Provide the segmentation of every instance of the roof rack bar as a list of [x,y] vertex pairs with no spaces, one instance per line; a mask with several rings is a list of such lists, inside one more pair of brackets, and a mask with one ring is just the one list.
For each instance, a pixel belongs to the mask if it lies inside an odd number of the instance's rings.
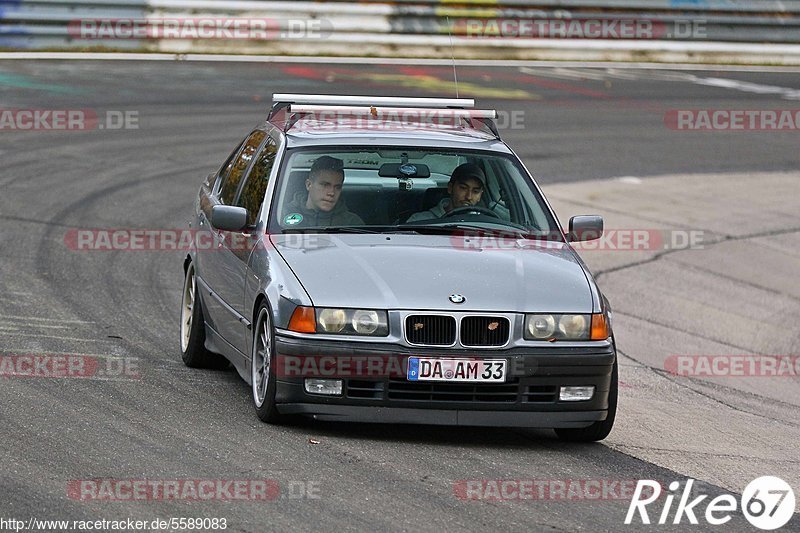
[[273,95],[273,102],[286,102],[292,104],[347,106],[374,106],[378,105],[400,107],[445,109],[452,108],[474,108],[474,99],[461,99],[397,97],[355,96],[308,94],[292,94],[280,93]]
[[345,115],[368,115],[378,118],[383,118],[395,116],[405,118],[410,118],[417,115],[423,118],[430,117],[451,117],[492,119],[497,118],[496,110],[423,108],[394,107],[346,106],[314,105],[303,105],[291,104],[290,113],[339,113]]

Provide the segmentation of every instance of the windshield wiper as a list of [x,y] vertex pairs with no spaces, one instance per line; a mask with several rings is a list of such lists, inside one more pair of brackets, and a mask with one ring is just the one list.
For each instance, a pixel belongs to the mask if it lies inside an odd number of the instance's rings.
[[450,235],[460,231],[466,234],[490,235],[494,236],[520,238],[536,240],[563,242],[561,238],[553,238],[554,232],[539,234],[531,232],[521,227],[502,224],[497,227],[488,227],[484,225],[476,225],[461,223],[438,223],[436,224],[409,224],[378,226],[317,226],[290,228],[284,228],[283,233],[288,234],[303,233],[307,232],[333,234],[339,233],[348,234],[415,233],[419,234]]
[[414,225],[403,225],[396,227],[400,230],[410,230],[422,233],[437,234],[450,234],[455,231],[466,232],[472,232],[497,236],[505,236],[512,235],[518,238],[543,238],[522,228],[518,228],[513,226],[506,226],[494,228],[490,227],[459,223],[452,224]]
[[340,233],[363,234],[375,234],[380,233],[383,231],[357,226],[319,226],[315,227],[308,227],[286,228],[282,229],[284,234],[289,233],[319,232],[320,233]]

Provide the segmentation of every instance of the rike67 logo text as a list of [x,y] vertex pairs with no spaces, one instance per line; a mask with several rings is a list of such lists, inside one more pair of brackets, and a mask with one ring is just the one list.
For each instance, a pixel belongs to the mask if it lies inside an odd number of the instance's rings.
[[[624,524],[631,524],[637,521],[643,524],[651,524],[651,520],[659,525],[687,523],[697,525],[699,516],[709,524],[716,526],[728,523],[737,511],[740,502],[732,494],[721,494],[707,501],[708,494],[700,494],[693,498],[693,487],[695,480],[688,479],[682,489],[679,481],[670,483],[659,514],[657,509],[647,507],[661,498],[663,490],[660,483],[652,480],[639,480],[625,518]],[[795,508],[795,495],[790,485],[778,477],[764,476],[754,480],[747,485],[741,496],[741,512],[752,525],[762,530],[774,530],[783,526],[792,518]],[[657,511],[652,520],[649,512]],[[677,497],[678,502],[673,511],[673,504]]]

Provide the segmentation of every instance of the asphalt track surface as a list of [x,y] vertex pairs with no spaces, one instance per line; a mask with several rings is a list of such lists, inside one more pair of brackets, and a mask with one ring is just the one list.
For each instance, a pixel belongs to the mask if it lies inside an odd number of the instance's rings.
[[[622,529],[628,500],[462,501],[453,487],[460,480],[502,479],[686,481],[679,462],[667,469],[604,444],[563,444],[546,431],[304,423],[280,428],[259,423],[252,410],[249,389],[233,371],[190,371],[179,362],[178,323],[183,255],[179,252],[76,252],[65,245],[65,235],[73,228],[186,228],[199,183],[264,115],[272,92],[439,96],[452,94],[451,70],[445,67],[200,63],[0,61],[0,96],[3,108],[76,109],[137,112],[138,129],[80,131],[2,131],[0,186],[0,350],[4,354],[87,354],[136,361],[140,380],[0,378],[0,518],[88,520],[223,517],[232,532],[322,528],[334,530],[421,530],[614,531]],[[524,128],[503,130],[504,137],[544,185],[623,176],[649,177],[668,174],[797,170],[798,131],[705,133],[674,131],[664,124],[670,109],[797,109],[800,73],[697,72],[609,71],[472,67],[459,70],[460,94],[477,97],[480,106],[523,113]],[[74,479],[274,479],[281,495],[273,501],[82,501],[67,494]],[[738,513],[726,526],[628,526],[632,530],[676,531],[755,530]],[[657,433],[693,421],[676,419],[680,404],[670,412],[652,414],[642,432]],[[715,436],[697,427],[697,439],[712,452]],[[708,494],[727,492],[699,478],[698,483]],[[796,456],[787,460],[789,478],[798,479]],[[744,459],[733,457],[718,467],[735,470]],[[784,530],[800,531],[797,514]],[[764,442],[783,437],[778,427]],[[297,496],[310,487],[315,498]],[[708,79],[727,79],[725,88]],[[787,328],[796,339],[796,321]],[[800,405],[796,394],[786,402]],[[751,401],[763,401],[757,390]]]

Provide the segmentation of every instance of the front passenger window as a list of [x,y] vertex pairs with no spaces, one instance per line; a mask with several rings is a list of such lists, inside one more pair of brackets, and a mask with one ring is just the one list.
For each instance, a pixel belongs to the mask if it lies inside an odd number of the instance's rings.
[[220,190],[220,201],[225,204],[232,205],[239,185],[246,170],[256,151],[266,135],[264,131],[256,131],[250,135],[241,151],[234,161],[226,179]]
[[270,174],[273,167],[277,149],[274,141],[270,138],[258,156],[255,163],[247,177],[243,186],[237,205],[246,208],[248,213],[248,218],[247,222],[250,227],[255,224],[264,199]]

